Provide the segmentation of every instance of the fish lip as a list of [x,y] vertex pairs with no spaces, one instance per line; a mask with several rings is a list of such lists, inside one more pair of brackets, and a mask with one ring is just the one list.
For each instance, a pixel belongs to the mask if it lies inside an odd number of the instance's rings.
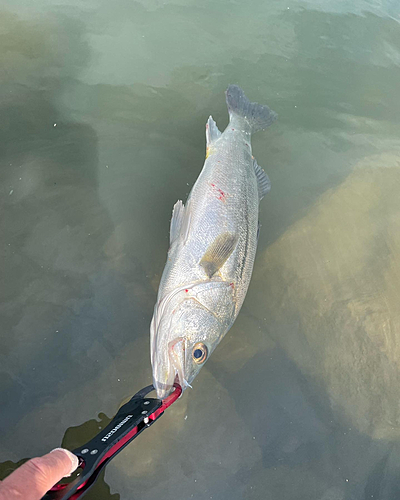
[[169,396],[171,393],[173,388],[174,387],[169,385],[158,382],[155,382],[154,384],[158,399],[162,400]]
[[164,399],[174,390],[174,383],[178,383],[184,391],[187,385],[184,375],[185,371],[185,360],[186,342],[183,337],[179,337],[168,343],[168,377],[165,382],[155,379],[153,381],[153,385],[157,393],[157,397],[160,399]]
[[169,343],[169,358],[174,368],[175,373],[174,382],[177,382],[181,387],[183,391],[186,388],[187,384],[184,374],[185,374],[186,356],[186,341],[184,337],[178,337]]
[[153,385],[155,389],[157,394],[157,398],[162,400],[164,399],[172,392],[175,374],[175,372],[172,372],[172,378],[171,375],[171,371],[169,371],[168,376],[167,382],[163,382],[154,378],[153,379]]

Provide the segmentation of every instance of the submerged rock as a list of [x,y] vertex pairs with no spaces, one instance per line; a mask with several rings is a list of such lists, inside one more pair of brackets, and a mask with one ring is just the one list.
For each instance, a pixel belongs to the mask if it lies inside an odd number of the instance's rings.
[[325,389],[334,409],[361,431],[377,438],[392,438],[400,436],[400,409],[398,401],[398,391],[400,380],[400,316],[399,312],[400,276],[400,157],[396,155],[373,156],[359,164],[342,185],[325,193],[307,215],[292,226],[260,256],[246,303],[248,310],[268,327],[271,335],[305,374],[312,377]]

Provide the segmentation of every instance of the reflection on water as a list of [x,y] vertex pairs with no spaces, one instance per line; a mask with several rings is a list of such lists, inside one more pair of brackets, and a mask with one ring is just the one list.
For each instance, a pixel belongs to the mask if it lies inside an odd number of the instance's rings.
[[168,227],[172,207],[177,198],[185,198],[204,161],[204,125],[211,112],[221,127],[228,122],[223,93],[228,83],[240,83],[250,98],[267,103],[280,114],[277,126],[254,137],[254,155],[271,177],[272,190],[261,206],[262,229],[252,285],[239,319],[189,390],[148,433],[143,434],[108,465],[105,476],[87,497],[101,499],[210,498],[253,499],[275,498],[333,500],[368,498],[393,499],[399,495],[399,317],[400,273],[399,205],[400,165],[398,80],[400,76],[399,6],[394,2],[253,2],[135,2],[59,2],[14,0],[0,5],[0,210],[1,251],[0,326],[0,474],[3,478],[22,458],[44,453],[62,442],[70,448],[89,439],[101,422],[92,419],[101,411],[113,416],[123,399],[150,383],[149,324],[168,244]]

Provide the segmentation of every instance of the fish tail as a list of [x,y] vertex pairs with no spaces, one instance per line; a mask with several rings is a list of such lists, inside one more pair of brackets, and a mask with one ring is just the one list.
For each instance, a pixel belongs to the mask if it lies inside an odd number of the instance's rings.
[[229,85],[229,86],[226,92],[226,100],[231,121],[233,117],[238,117],[243,118],[250,128],[251,133],[266,129],[270,125],[277,119],[277,114],[268,107],[268,106],[249,101],[240,87],[236,85]]

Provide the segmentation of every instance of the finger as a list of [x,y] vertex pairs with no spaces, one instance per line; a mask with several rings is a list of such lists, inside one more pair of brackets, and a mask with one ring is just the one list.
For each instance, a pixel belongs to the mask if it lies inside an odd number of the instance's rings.
[[45,493],[64,476],[68,475],[76,469],[78,465],[78,458],[73,454],[67,450],[59,448],[43,456],[31,459],[21,466],[3,481],[0,485],[0,500],[40,500]]

